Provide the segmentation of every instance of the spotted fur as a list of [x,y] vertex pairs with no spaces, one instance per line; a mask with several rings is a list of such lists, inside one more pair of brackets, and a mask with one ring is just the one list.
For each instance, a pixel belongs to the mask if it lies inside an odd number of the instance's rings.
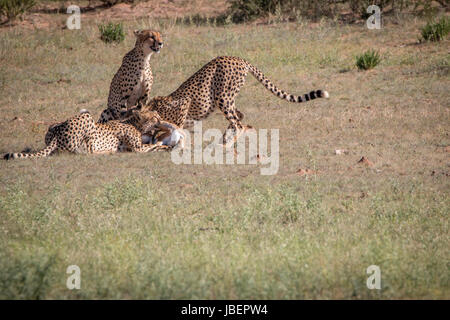
[[[318,98],[328,98],[328,92],[320,90],[312,91],[301,96],[292,95],[278,88],[256,67],[239,57],[217,57],[204,66],[187,80],[176,90],[166,98],[158,97],[159,100],[150,100],[148,108],[157,110],[163,120],[173,123],[185,128],[192,125],[193,120],[201,120],[206,118],[217,108],[222,112],[229,123],[228,129],[224,136],[224,143],[230,145],[245,128],[241,122],[244,116],[235,106],[235,99],[244,83],[249,71],[267,89],[279,98],[292,102],[299,103],[309,101]],[[185,103],[189,104],[186,118],[184,114],[187,107]],[[179,104],[178,114],[175,102]]]
[[[121,115],[127,119],[127,120],[122,121],[138,127],[140,132],[142,133],[142,139],[144,143],[146,142],[155,145],[155,149],[169,149],[175,147],[179,147],[184,148],[184,144],[186,137],[184,131],[175,123],[183,123],[185,119],[188,109],[188,101],[171,101],[165,97],[155,97],[150,105],[154,105],[155,109],[146,108],[142,109],[137,108],[129,110]],[[173,124],[162,119],[158,111],[162,111],[166,116],[172,112],[176,107],[178,111]],[[185,106],[184,112],[180,112],[178,108],[182,108]]]
[[177,126],[182,128],[186,121],[188,114],[191,100],[190,97],[180,97],[179,99],[175,99],[171,96],[160,96],[152,98],[144,107],[140,104],[133,108],[129,108],[128,110],[121,113],[121,117],[124,118],[139,114],[142,112],[147,112],[152,111],[157,113],[161,117],[161,121],[163,120],[171,123]]
[[135,47],[123,57],[122,64],[111,82],[108,100],[108,106],[102,113],[98,122],[104,123],[110,120],[120,119],[120,110],[129,106],[136,105],[140,100],[147,104],[153,82],[153,77],[150,62],[150,57],[154,52],[158,53],[163,46],[162,36],[159,32],[148,30],[134,31],[136,38]]
[[56,124],[50,126],[45,137],[45,142],[47,146],[43,149],[34,153],[9,153],[4,156],[5,160],[21,158],[37,158],[46,157],[58,150],[62,150],[77,153],[83,152],[95,154],[104,153],[114,153],[118,151],[120,145],[125,145],[130,150],[134,152],[146,152],[153,151],[158,146],[150,145],[143,145],[140,130],[148,126],[147,122],[154,123],[153,119],[148,117],[148,114],[141,113],[138,119],[129,119],[122,122],[118,120],[110,121],[104,124],[95,122],[89,113],[84,112],[63,122]]

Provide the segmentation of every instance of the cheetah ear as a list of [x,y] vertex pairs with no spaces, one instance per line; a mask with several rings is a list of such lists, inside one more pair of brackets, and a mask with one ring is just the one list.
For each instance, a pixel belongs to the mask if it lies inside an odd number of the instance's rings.
[[142,34],[142,30],[134,30],[133,32],[136,37],[138,37]]

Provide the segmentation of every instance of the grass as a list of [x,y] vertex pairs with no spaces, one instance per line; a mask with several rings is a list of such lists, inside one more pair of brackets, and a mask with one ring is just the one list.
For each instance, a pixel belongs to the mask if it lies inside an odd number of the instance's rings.
[[[152,95],[168,95],[201,66],[217,55],[238,55],[257,66],[280,87],[292,93],[303,93],[319,87],[330,92],[330,100],[316,100],[304,105],[290,104],[275,98],[250,76],[236,103],[245,116],[245,122],[258,128],[280,128],[280,169],[275,176],[262,176],[257,165],[174,165],[167,153],[90,156],[63,154],[40,160],[0,162],[0,298],[61,299],[182,299],[364,299],[449,299],[449,197],[448,137],[449,110],[448,45],[445,40],[437,44],[407,45],[415,42],[420,19],[397,25],[386,23],[380,31],[323,22],[315,25],[288,23],[271,25],[185,26],[168,21],[140,20],[122,24],[127,35],[137,28],[148,27],[162,31],[165,42],[164,50],[150,58],[155,79]],[[42,147],[47,125],[41,121],[61,121],[85,108],[99,115],[106,105],[109,84],[125,53],[135,44],[131,36],[113,47],[99,41],[97,25],[84,21],[81,30],[30,31],[14,29],[0,31],[1,90],[0,99],[0,152],[19,151],[28,146]],[[356,54],[374,46],[385,57],[375,72],[362,73],[352,68]],[[368,290],[366,268],[371,265],[380,265],[382,290]],[[66,289],[67,267],[74,264],[81,268],[81,290]],[[214,114],[203,123],[203,128],[227,128],[223,115]],[[318,171],[316,175],[298,176],[298,168]],[[356,163],[363,155],[375,164],[369,167]],[[335,149],[347,149],[349,154],[335,155]]]
[[428,41],[440,41],[446,37],[450,31],[450,19],[446,17],[442,17],[439,21],[435,22],[429,22],[422,28],[421,29],[421,36],[423,40]]
[[113,23],[111,22],[107,24],[103,24],[99,25],[99,30],[101,35],[100,39],[106,43],[110,43],[114,42],[119,43],[123,41],[125,37],[125,33],[124,32],[122,23]]
[[380,63],[381,59],[381,58],[378,51],[373,50],[369,50],[358,56],[356,58],[356,65],[359,70],[367,70],[371,69],[375,67]]
[[0,0],[0,17],[3,16],[7,18],[7,21],[11,21],[22,15],[34,6],[35,6],[36,2],[35,0]]

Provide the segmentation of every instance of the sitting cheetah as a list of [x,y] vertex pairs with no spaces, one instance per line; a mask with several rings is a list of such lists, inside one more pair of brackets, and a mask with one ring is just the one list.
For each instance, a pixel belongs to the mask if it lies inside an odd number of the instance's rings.
[[34,158],[47,157],[57,150],[64,150],[75,153],[85,144],[86,149],[86,153],[112,153],[117,152],[120,145],[125,144],[131,151],[138,152],[147,152],[156,150],[160,146],[150,145],[143,145],[141,135],[140,129],[147,128],[149,123],[153,124],[157,121],[153,118],[154,114],[141,112],[137,118],[126,120],[134,124],[129,124],[118,120],[110,121],[104,124],[96,123],[88,112],[85,111],[80,114],[60,123],[50,126],[45,137],[45,142],[47,147],[40,151],[33,153],[9,153],[4,156],[5,160],[20,158]]
[[134,33],[136,40],[135,47],[124,56],[121,66],[113,78],[110,86],[110,90],[108,98],[108,105],[101,115],[99,121],[101,123],[120,118],[120,110],[129,106],[135,105],[141,98],[145,104],[148,100],[153,82],[153,77],[150,65],[150,58],[153,52],[158,53],[163,46],[162,38],[159,32],[147,30],[136,31]]
[[157,110],[160,114],[163,120],[174,123],[183,128],[189,127],[193,120],[200,120],[206,118],[217,106],[230,123],[226,132],[223,137],[223,143],[227,146],[231,145],[245,129],[241,122],[243,118],[243,114],[235,108],[235,99],[241,88],[244,84],[248,71],[271,92],[275,95],[290,102],[300,103],[318,98],[328,98],[328,92],[320,90],[312,91],[302,96],[296,96],[289,94],[278,88],[257,68],[241,58],[237,57],[217,57],[204,66],[187,80],[176,90],[167,97],[165,101],[183,101],[189,103],[189,109],[186,117],[183,116],[186,107],[184,103],[179,102],[180,108],[180,113],[174,112],[174,108],[169,108],[166,112],[162,111],[165,105],[163,100],[153,100],[149,102],[149,108]]

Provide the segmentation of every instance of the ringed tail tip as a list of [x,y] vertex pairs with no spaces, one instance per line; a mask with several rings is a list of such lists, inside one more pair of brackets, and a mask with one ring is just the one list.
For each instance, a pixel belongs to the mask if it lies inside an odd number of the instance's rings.
[[322,90],[322,97],[326,99],[330,98],[329,97],[329,93],[328,92],[324,90],[323,92]]

